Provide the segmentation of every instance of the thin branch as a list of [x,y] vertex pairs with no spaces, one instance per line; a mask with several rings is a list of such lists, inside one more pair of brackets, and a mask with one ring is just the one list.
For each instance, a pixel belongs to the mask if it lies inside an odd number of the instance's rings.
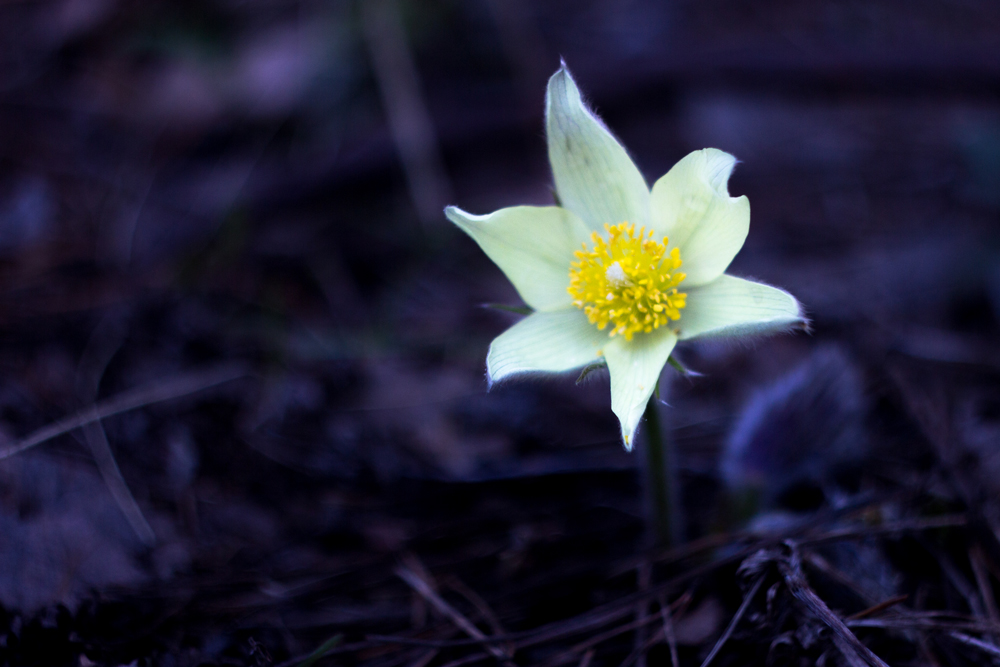
[[813,615],[829,627],[833,634],[833,640],[835,645],[849,663],[856,664],[866,664],[872,667],[887,667],[889,666],[858,639],[840,617],[836,615],[812,589],[803,575],[797,545],[790,540],[785,543],[790,552],[789,557],[778,559],[778,567],[791,594]]

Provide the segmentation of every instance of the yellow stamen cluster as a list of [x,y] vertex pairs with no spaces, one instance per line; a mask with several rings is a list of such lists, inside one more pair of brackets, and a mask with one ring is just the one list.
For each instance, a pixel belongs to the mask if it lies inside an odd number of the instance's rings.
[[603,330],[610,322],[613,326],[609,336],[623,335],[629,342],[636,332],[649,332],[681,317],[680,309],[686,306],[686,294],[678,292],[677,287],[686,277],[684,273],[675,272],[682,264],[679,249],[675,247],[667,255],[666,250],[668,240],[665,236],[661,243],[652,238],[654,232],[641,227],[636,235],[634,225],[624,222],[613,226],[606,224],[607,239],[596,232],[591,235],[592,247],[575,252],[578,261],[571,263],[569,292],[576,306],[584,310],[589,320]]

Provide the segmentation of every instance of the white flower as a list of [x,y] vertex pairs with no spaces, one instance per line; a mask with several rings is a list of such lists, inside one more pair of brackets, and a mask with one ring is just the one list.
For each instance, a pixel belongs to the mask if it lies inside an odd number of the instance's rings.
[[493,340],[486,359],[490,384],[521,374],[562,372],[605,361],[610,373],[612,409],[619,418],[624,447],[631,450],[642,414],[677,341],[708,336],[745,336],[806,326],[806,320],[796,299],[781,289],[723,274],[748,236],[750,212],[747,197],[730,198],[726,184],[736,161],[730,154],[712,148],[689,153],[650,188],[620,143],[584,103],[565,65],[550,78],[545,102],[548,151],[560,206],[504,208],[486,216],[471,215],[453,206],[445,210],[447,217],[472,237],[509,278],[526,304],[535,311]]

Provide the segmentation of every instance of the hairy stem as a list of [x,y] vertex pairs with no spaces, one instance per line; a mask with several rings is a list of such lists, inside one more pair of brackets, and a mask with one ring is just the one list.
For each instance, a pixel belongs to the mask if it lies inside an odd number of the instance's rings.
[[679,518],[677,477],[675,463],[675,453],[669,445],[662,427],[659,412],[659,402],[654,396],[647,404],[645,411],[645,445],[647,460],[647,478],[650,509],[650,525],[654,539],[659,546],[672,546],[679,543]]

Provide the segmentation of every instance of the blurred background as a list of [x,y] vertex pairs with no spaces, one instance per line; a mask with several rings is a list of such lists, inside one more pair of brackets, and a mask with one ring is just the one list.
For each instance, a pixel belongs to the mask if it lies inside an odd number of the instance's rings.
[[[751,234],[729,272],[783,287],[798,297],[815,323],[813,333],[734,344],[687,345],[677,356],[705,377],[664,381],[664,421],[679,452],[688,538],[738,526],[726,499],[730,490],[758,489],[757,510],[809,511],[882,484],[906,489],[946,460],[962,472],[971,498],[994,498],[1000,418],[997,331],[1000,309],[1000,7],[990,0],[892,1],[582,0],[209,0],[8,0],[0,3],[0,450],[0,652],[10,664],[279,664],[340,633],[344,640],[419,626],[420,608],[392,570],[401,557],[457,576],[515,630],[570,616],[597,603],[610,565],[645,548],[643,495],[637,457],[621,451],[605,375],[513,382],[486,393],[484,359],[489,342],[517,318],[483,304],[521,305],[502,273],[440,213],[447,203],[481,214],[509,205],[553,203],[542,122],[545,82],[563,58],[598,113],[628,147],[650,184],[690,150],[715,146],[740,158],[729,190],[752,201]],[[73,414],[90,423],[15,453],[37,430]]]

